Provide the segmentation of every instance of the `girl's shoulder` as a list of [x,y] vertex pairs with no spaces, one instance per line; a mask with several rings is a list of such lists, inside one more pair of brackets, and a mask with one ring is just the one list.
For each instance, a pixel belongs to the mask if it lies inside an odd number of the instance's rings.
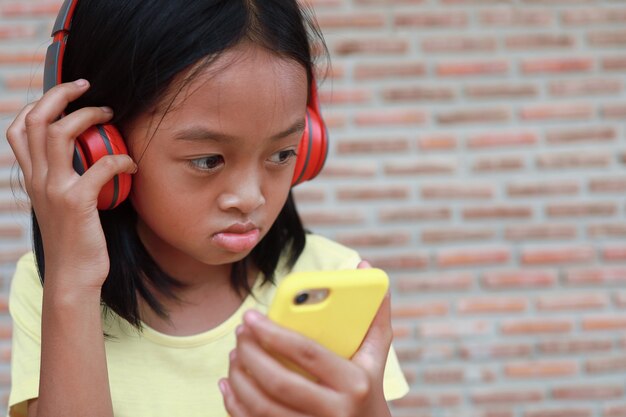
[[302,271],[325,270],[329,270],[352,269],[356,268],[361,259],[358,253],[354,250],[320,235],[312,234],[307,234],[305,247],[302,253],[294,265],[290,272]]

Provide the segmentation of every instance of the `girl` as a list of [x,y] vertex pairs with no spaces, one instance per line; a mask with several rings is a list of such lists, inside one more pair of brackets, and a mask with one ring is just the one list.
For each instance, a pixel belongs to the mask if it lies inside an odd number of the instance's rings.
[[[217,417],[304,416],[389,417],[386,400],[401,397],[408,389],[392,350],[388,297],[383,304],[357,354],[349,361],[336,356],[314,342],[273,324],[264,316],[278,282],[290,271],[367,267],[354,251],[304,231],[290,192],[303,147],[316,111],[310,35],[318,33],[293,0],[67,0],[57,22],[60,27],[45,76],[55,84],[40,100],[23,108],[6,133],[21,168],[33,208],[34,252],[19,260],[11,289],[10,308],[14,323],[10,416],[213,416]],[[80,167],[83,158],[73,158],[76,138],[92,126],[105,123],[118,126],[128,149]],[[316,383],[284,368],[266,349],[285,356],[317,378]],[[124,186],[133,174],[129,197],[124,200]],[[103,204],[104,189],[112,190],[112,200]],[[99,127],[95,130],[109,134],[112,127]]]

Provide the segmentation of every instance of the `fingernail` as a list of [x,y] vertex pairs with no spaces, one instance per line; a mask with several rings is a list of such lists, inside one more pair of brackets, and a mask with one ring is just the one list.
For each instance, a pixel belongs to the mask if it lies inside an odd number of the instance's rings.
[[254,325],[260,322],[264,319],[264,316],[259,312],[255,310],[250,310],[245,313],[244,318],[245,323],[252,325]]
[[362,260],[361,263],[361,267],[364,268],[370,268],[372,267],[370,263],[366,260]]
[[233,350],[229,353],[229,358],[232,362],[233,361],[236,359],[237,355],[237,354],[235,349]]
[[75,81],[75,84],[80,87],[85,87],[89,85],[89,82],[87,80],[83,79],[79,79]]
[[108,113],[113,113],[113,112],[112,108],[111,108],[107,106],[102,106],[101,109],[103,112]]
[[240,335],[242,334],[244,329],[243,330],[243,325],[239,325],[238,327],[237,325],[236,332],[235,330],[236,335]]
[[221,379],[218,383],[219,388],[222,395],[227,395],[228,391],[228,385],[225,379]]

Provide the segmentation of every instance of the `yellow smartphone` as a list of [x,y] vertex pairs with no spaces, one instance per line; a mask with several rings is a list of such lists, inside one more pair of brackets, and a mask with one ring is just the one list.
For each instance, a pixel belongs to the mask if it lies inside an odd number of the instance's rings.
[[278,286],[275,297],[268,311],[268,317],[277,323],[316,341],[337,354],[345,358],[351,358],[360,346],[388,290],[389,282],[387,274],[379,268],[330,271],[299,272],[288,275]]

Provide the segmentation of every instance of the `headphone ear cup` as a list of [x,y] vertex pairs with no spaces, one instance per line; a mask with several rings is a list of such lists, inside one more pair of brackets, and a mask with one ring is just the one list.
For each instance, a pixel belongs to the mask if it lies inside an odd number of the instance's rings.
[[298,147],[297,155],[296,166],[292,180],[292,186],[308,181],[316,177],[322,169],[326,160],[328,152],[328,132],[322,118],[314,107],[308,106],[306,113],[305,129],[302,138]]
[[[81,175],[90,167],[94,165],[98,160],[107,155],[117,155],[128,154],[126,146],[119,130],[110,124],[92,126],[76,138],[75,149],[73,163],[74,169]],[[115,176],[102,188],[99,194],[97,208],[101,210],[113,209],[126,199],[130,193],[131,185],[131,174],[123,173]]]

